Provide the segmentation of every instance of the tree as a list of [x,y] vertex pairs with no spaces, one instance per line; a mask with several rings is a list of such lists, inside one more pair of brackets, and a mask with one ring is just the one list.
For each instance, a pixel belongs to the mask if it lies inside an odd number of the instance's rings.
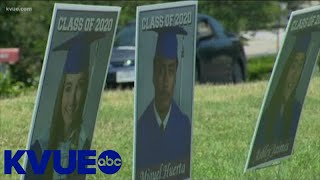
[[[21,57],[20,61],[17,65],[11,66],[11,72],[14,80],[23,82],[28,86],[32,86],[37,85],[41,69],[46,46],[54,2],[52,1],[7,1],[1,3],[0,22],[0,47],[19,47],[21,50]],[[263,28],[271,27],[278,18],[280,14],[280,8],[278,2],[272,1],[257,2],[253,1],[199,1],[198,11],[215,17],[219,21],[229,30],[234,32],[238,32],[249,29],[253,30]],[[120,27],[129,22],[135,19],[136,11],[136,7],[141,5],[158,3],[167,1],[128,1],[123,0],[119,1],[62,1],[65,3],[95,4],[113,6],[122,6],[119,22]],[[5,7],[32,7],[32,12],[11,12],[5,11]]]
[[279,18],[281,12],[280,9],[279,2],[273,1],[266,1],[260,2],[262,1],[215,1],[211,2],[207,1],[199,1],[199,12],[204,13],[210,15],[214,17],[219,21],[229,30],[234,32],[238,32],[246,30],[252,30],[263,29],[271,27]]
[[[28,1],[8,1],[3,4],[3,11],[0,16],[1,22],[3,22],[0,32],[6,34],[6,36],[1,36],[0,43],[1,47],[19,47],[21,52],[20,56],[20,60],[18,64],[10,66],[11,73],[12,77],[15,81],[19,81],[24,82],[27,86],[36,85],[39,74],[46,45],[46,42],[50,25],[51,15],[53,2],[35,1],[34,2]],[[4,9],[9,7],[31,7],[32,11],[28,12],[18,11],[20,12],[7,11]]]

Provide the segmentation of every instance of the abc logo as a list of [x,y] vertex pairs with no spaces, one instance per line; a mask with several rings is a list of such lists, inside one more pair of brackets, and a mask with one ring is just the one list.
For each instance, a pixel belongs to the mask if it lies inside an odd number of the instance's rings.
[[113,174],[119,171],[121,167],[122,163],[121,156],[115,151],[111,150],[107,150],[107,151],[102,152],[99,157],[97,162],[100,169],[100,170],[106,174]]

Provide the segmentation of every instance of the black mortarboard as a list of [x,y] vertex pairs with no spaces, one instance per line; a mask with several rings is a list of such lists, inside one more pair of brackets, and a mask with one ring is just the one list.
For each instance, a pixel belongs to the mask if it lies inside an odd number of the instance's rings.
[[94,41],[105,36],[105,33],[97,32],[82,32],[80,33],[74,37],[64,42],[53,49],[53,51],[68,51],[67,57],[64,68],[64,73],[74,74],[77,73],[82,72],[88,69],[89,68],[90,50],[90,44]]
[[183,28],[178,26],[173,26],[175,27],[166,27],[154,29],[151,30],[154,31],[158,33],[157,43],[156,46],[156,56],[162,57],[165,59],[169,60],[173,60],[177,58],[178,43],[177,36],[179,34],[183,35],[187,35],[187,32]]

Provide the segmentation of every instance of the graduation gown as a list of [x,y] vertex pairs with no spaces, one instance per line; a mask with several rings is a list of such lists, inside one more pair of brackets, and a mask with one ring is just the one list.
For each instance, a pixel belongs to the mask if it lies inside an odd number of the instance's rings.
[[[53,174],[45,174],[47,173],[41,174],[34,174],[29,160],[28,159],[26,170],[26,175],[24,176],[24,180],[49,180],[51,179],[56,180],[60,179],[67,180],[85,180],[85,175],[81,175],[77,174],[77,170],[72,174],[70,175],[62,176],[59,178],[53,178]],[[38,161],[39,162],[42,156],[42,154],[47,148],[47,142],[43,140],[39,139],[38,139],[31,145],[30,150],[33,150],[35,153],[36,157]],[[79,139],[79,147],[78,149],[86,150],[90,149],[90,144],[91,144],[86,135],[81,131]],[[62,144],[64,143],[63,141]],[[69,157],[64,157],[67,158]]]
[[[136,154],[136,178],[141,179],[142,172],[147,172],[144,170],[149,170],[149,172],[162,170],[162,178],[167,179],[183,179],[189,177],[190,171],[190,160],[191,138],[191,125],[190,121],[186,115],[182,113],[176,103],[172,100],[171,110],[165,130],[163,132],[159,127],[154,110],[154,101],[151,102],[139,120],[137,125]],[[173,168],[177,167],[175,172],[172,171],[171,176],[165,175],[166,164]],[[183,174],[177,172],[180,165],[184,165],[185,169]]]
[[[264,116],[265,118],[261,120],[261,122],[253,149],[253,154],[254,164],[250,164],[252,165],[257,164],[288,155],[290,155],[292,150],[296,133],[301,112],[302,108],[302,104],[298,100],[294,99],[279,107],[276,112],[266,111]],[[264,150],[264,155],[259,155],[259,153],[263,152]],[[288,111],[286,116],[285,111]]]

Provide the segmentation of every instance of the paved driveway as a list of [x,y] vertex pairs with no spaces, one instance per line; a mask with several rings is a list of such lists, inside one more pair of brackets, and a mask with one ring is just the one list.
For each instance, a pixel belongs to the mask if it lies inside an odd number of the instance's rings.
[[[253,31],[249,31],[242,34],[244,38],[250,39],[244,47],[246,54],[248,58],[252,57],[265,55],[270,54],[274,54],[278,52],[278,48],[280,48],[285,34],[285,29],[279,29],[279,31],[278,30],[270,31],[263,30],[254,32]],[[277,40],[278,32],[279,32],[279,41]]]

